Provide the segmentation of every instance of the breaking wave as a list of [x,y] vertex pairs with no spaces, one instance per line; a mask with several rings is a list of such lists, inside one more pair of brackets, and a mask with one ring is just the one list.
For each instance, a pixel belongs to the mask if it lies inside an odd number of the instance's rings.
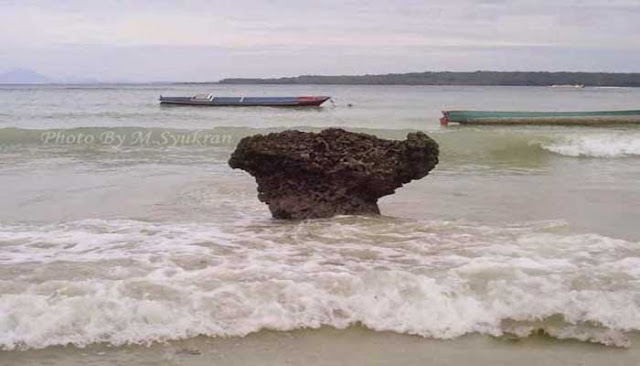
[[541,332],[557,338],[568,338],[617,346],[628,346],[627,332],[640,330],[640,250],[637,243],[596,235],[566,233],[563,222],[543,222],[504,227],[495,227],[447,221],[414,221],[385,218],[342,217],[301,223],[259,222],[240,227],[233,225],[152,223],[128,220],[85,220],[54,225],[0,225],[0,263],[3,267],[0,282],[0,347],[8,350],[71,344],[81,346],[101,342],[118,345],[180,339],[198,336],[242,336],[265,329],[284,331],[325,326],[344,328],[358,323],[375,331],[390,331],[448,340],[468,333],[524,337]]
[[542,145],[543,148],[554,153],[566,156],[577,157],[611,158],[640,156],[640,135],[636,133],[619,133],[615,134],[609,133],[608,134],[588,135],[572,136],[560,139],[554,142]]

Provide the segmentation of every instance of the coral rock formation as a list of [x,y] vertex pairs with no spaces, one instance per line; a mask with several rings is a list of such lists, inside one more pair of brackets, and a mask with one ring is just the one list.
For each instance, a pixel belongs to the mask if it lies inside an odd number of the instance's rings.
[[320,218],[346,214],[380,214],[377,201],[382,196],[393,194],[395,189],[412,180],[426,176],[438,163],[438,144],[422,132],[409,133],[405,141],[384,140],[372,135],[349,132],[341,129],[331,128],[318,133],[310,133],[291,130],[275,133],[245,137],[238,144],[229,161],[230,167],[244,170],[256,178],[258,186],[258,198],[267,204],[274,218],[293,219]]

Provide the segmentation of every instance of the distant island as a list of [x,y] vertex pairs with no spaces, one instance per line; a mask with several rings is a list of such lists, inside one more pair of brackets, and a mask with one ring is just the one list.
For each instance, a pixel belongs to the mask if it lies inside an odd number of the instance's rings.
[[13,69],[6,72],[0,74],[0,84],[38,84],[49,83],[50,81],[47,77],[31,70],[25,69]]
[[98,84],[103,83],[96,79],[83,77],[63,77],[51,78],[30,69],[19,68],[15,68],[5,72],[0,72],[0,85],[5,84],[11,84],[20,85],[24,84],[28,85],[35,84]]
[[614,87],[640,87],[640,73],[606,73],[584,72],[514,72],[477,71],[473,72],[423,72],[371,75],[338,75],[334,76],[308,75],[293,77],[271,78],[229,78],[218,81],[222,84],[316,84],[323,85],[334,84],[357,85],[465,85],[488,86],[540,86],[563,85],[605,86]]

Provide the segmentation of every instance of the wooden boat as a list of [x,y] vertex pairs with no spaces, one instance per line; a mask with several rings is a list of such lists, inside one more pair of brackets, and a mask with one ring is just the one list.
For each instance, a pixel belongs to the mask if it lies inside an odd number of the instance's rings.
[[282,107],[296,107],[319,106],[331,97],[325,96],[311,96],[289,97],[215,97],[211,94],[200,94],[190,97],[166,97],[160,96],[159,100],[160,104],[180,105],[201,106],[217,106],[221,107],[240,106],[259,106]]
[[485,111],[455,110],[451,111],[443,111],[443,117],[440,119],[441,125],[446,126],[450,122],[455,122],[466,125],[608,125],[640,123],[640,110],[597,111],[583,112],[585,111],[565,112],[527,112]]

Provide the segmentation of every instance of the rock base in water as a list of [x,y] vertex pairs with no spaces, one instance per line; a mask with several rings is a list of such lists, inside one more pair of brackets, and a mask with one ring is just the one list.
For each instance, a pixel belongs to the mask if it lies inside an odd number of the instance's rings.
[[278,133],[251,136],[241,139],[229,161],[230,167],[244,170],[254,176],[258,185],[258,198],[267,204],[274,218],[291,219],[321,218],[342,215],[380,214],[377,201],[382,196],[393,194],[395,189],[412,180],[426,176],[438,163],[438,144],[422,132],[409,133],[405,141],[383,140],[375,136],[332,128],[318,133],[310,133],[290,130]]

